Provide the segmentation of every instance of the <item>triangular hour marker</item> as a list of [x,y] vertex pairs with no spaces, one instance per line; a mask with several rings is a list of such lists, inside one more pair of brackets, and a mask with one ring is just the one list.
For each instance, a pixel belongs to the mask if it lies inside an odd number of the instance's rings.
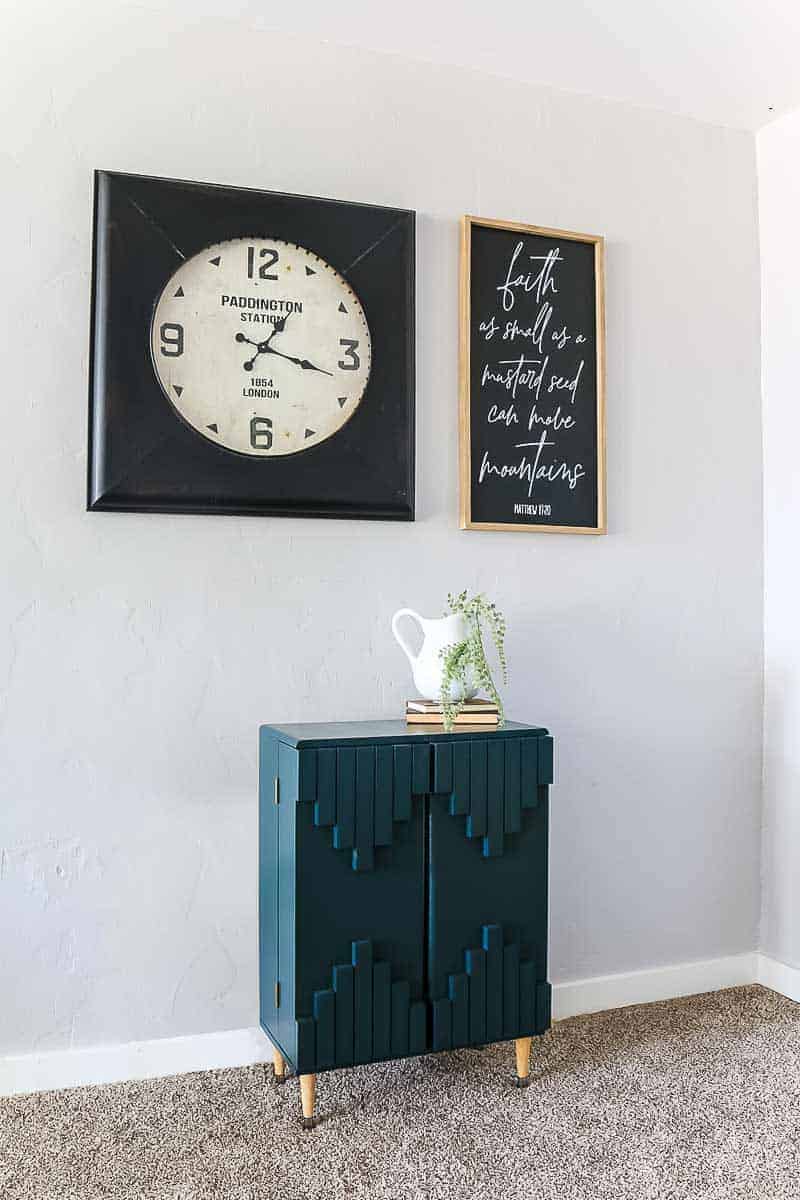
[[173,385],[174,389],[179,397],[181,396],[183,390],[184,390],[182,386],[177,385]]
[[343,302],[341,302],[339,306],[338,311],[342,313],[347,313],[348,310],[346,308]]
[[310,436],[314,436],[316,431],[311,430],[306,428],[305,433],[305,437],[306,439],[310,437]]
[[343,408],[347,401],[347,397],[340,397],[342,398],[338,398],[338,403],[341,409],[342,408]]
[[221,255],[216,257],[209,260],[210,264],[214,265],[218,267],[220,265]]
[[313,269],[306,265],[305,270],[307,276],[313,275],[317,272]]
[[184,292],[183,288],[180,286],[174,294],[175,298],[184,296]]
[[213,423],[206,426],[206,428],[207,428],[215,433],[218,433],[218,427],[216,423]]

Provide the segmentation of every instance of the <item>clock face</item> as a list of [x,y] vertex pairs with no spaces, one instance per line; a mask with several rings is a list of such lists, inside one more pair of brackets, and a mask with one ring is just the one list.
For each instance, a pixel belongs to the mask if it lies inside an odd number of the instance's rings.
[[182,263],[166,283],[155,306],[150,333],[152,363],[163,392],[185,421],[212,443],[241,454],[265,458],[299,453],[328,439],[348,421],[363,399],[371,368],[371,338],[364,311],[353,289],[327,262],[301,246],[275,239],[242,238],[211,245]]

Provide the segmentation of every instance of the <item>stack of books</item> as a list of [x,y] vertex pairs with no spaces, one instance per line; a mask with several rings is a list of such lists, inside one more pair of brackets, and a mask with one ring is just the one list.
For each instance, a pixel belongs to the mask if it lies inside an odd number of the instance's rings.
[[[499,713],[497,705],[493,701],[481,699],[467,700],[453,722],[455,726],[468,725],[497,726],[499,722]],[[442,725],[444,719],[441,701],[419,700],[406,701],[406,723],[413,724]]]

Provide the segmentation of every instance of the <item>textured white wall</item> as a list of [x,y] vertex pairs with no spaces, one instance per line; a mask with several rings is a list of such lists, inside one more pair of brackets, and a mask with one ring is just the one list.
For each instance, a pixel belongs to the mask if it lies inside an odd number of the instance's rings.
[[[0,109],[5,240],[0,322],[5,338],[0,474],[4,576],[0,600],[0,1053],[250,1026],[256,1019],[256,726],[262,721],[396,716],[409,686],[406,663],[388,632],[391,612],[404,603],[436,615],[450,588],[483,587],[507,610],[511,715],[551,726],[558,739],[558,783],[553,793],[552,978],[560,980],[753,949],[758,903],[761,710],[761,490],[755,165],[751,135],[470,73],[252,32],[236,21],[181,23],[179,7],[78,6],[19,6],[6,40]],[[418,523],[411,525],[84,513],[91,172],[96,166],[415,207],[418,217]],[[457,219],[464,211],[608,235],[609,537],[460,533],[456,527]]]
[[800,437],[800,313],[797,282],[800,277],[800,111],[769,126],[758,136],[758,157],[762,284],[763,389],[764,403],[765,613],[764,799],[762,947],[764,952],[792,966],[800,967],[800,556],[797,531],[800,524],[800,477],[796,466]]

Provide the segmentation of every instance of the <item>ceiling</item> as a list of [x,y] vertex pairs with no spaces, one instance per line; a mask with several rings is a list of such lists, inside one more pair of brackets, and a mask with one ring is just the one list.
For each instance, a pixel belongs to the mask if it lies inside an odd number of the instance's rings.
[[[282,6],[260,0],[194,0],[193,20],[203,15],[238,17],[261,29],[269,29],[436,62],[470,67],[513,78],[683,114],[703,121],[753,130],[800,104],[800,0],[462,0],[401,0],[393,5],[374,0],[299,0]],[[144,6],[159,7],[158,0],[138,0]]]

